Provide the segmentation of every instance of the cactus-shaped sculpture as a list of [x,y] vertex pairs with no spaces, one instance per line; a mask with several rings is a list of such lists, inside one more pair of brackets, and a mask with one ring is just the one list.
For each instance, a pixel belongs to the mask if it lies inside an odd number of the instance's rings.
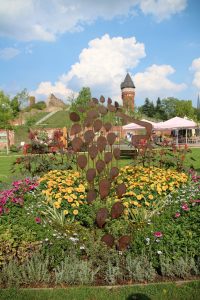
[[[114,181],[119,174],[118,161],[120,158],[120,144],[115,133],[112,130],[112,125],[106,116],[113,114],[122,124],[126,124],[132,122],[146,127],[146,135],[137,137],[136,142],[141,138],[150,139],[151,129],[152,129],[151,124],[133,119],[123,113],[117,102],[112,105],[112,101],[109,97],[105,106],[105,99],[102,95],[99,100],[93,97],[86,112],[82,106],[78,110],[86,115],[81,124],[81,118],[77,112],[70,112],[70,118],[73,123],[70,133],[73,137],[72,142],[72,148],[76,154],[77,166],[85,176],[88,183],[87,200],[90,205],[99,196],[103,203],[105,202],[111,190],[112,181]],[[96,219],[96,223],[99,228],[103,228],[104,227],[109,216],[113,219],[119,218],[123,213],[124,208],[120,199],[126,191],[126,187],[124,183],[116,185],[116,190],[119,200],[112,206],[110,214],[106,207],[100,208],[97,212]],[[121,236],[117,244],[119,249],[124,249],[128,247],[131,238],[127,236]],[[114,245],[114,237],[108,234],[102,237],[102,241],[111,247]]]

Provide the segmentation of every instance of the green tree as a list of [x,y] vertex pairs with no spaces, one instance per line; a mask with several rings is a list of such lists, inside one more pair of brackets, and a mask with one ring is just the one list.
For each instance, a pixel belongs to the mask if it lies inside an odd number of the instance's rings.
[[178,99],[171,97],[166,98],[162,99],[162,104],[165,115],[164,113],[164,120],[167,120],[176,116],[176,113],[177,101],[179,101]]
[[194,116],[194,111],[195,113],[194,109],[192,105],[192,101],[190,100],[180,100],[176,102],[176,115],[180,117],[184,117],[187,116],[189,118],[193,118]]
[[17,93],[17,95],[15,96],[18,101],[20,109],[20,110],[23,109],[28,106],[29,95],[27,89],[23,89],[21,92]]
[[11,106],[10,98],[2,91],[0,91],[0,128],[7,129],[11,127],[10,122],[10,121],[13,117],[13,112]]
[[10,146],[9,133],[9,129],[13,128],[12,127],[10,123],[10,121],[13,117],[13,112],[12,110],[9,96],[5,95],[3,91],[0,91],[0,128],[6,130],[7,140],[7,144],[6,149],[7,147],[7,153],[9,153]]
[[153,117],[155,113],[155,109],[153,101],[150,101],[149,98],[146,98],[145,101],[144,106],[143,104],[140,108],[140,111],[148,117]]
[[11,100],[10,104],[13,112],[13,116],[16,117],[17,117],[18,113],[19,115],[20,109],[20,104],[17,96],[16,96]]
[[83,87],[79,93],[78,97],[74,99],[72,99],[71,105],[71,109],[69,110],[73,111],[77,111],[79,107],[87,108],[88,106],[89,101],[90,103],[91,97],[91,92],[89,87]]
[[176,116],[183,117],[194,118],[195,114],[195,111],[193,107],[192,106],[192,101],[190,100],[180,100],[176,98],[170,97],[168,97],[170,98],[162,99],[162,103],[165,115],[165,119],[169,119],[174,117]]

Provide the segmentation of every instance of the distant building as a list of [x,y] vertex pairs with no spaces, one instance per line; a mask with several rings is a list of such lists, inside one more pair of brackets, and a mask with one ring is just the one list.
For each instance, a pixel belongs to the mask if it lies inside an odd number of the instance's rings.
[[51,93],[48,98],[47,101],[47,108],[49,109],[53,108],[52,109],[56,108],[56,109],[58,108],[62,109],[66,107],[65,103],[60,99],[55,96],[55,95]]
[[31,107],[35,105],[36,101],[35,97],[33,96],[29,96],[29,107]]
[[129,74],[128,72],[124,80],[121,84],[122,99],[123,103],[123,107],[127,110],[135,111],[134,110],[134,106],[135,90],[135,86]]

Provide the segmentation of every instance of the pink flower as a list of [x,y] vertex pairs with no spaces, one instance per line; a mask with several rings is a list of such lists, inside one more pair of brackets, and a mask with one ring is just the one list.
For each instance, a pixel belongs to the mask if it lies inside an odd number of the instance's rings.
[[41,218],[40,217],[36,217],[35,220],[36,223],[39,224],[41,223]]
[[163,236],[164,235],[160,232],[155,232],[154,235],[155,237],[159,238]]
[[181,214],[178,212],[175,214],[175,218],[179,218]]
[[181,207],[184,211],[188,211],[189,209],[188,205],[187,204],[183,204]]
[[190,202],[195,203],[200,203],[200,199],[195,199],[197,200],[190,200]]

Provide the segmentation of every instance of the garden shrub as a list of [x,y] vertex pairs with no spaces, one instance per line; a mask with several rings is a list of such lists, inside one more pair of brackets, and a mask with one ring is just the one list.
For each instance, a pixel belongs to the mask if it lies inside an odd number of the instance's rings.
[[67,256],[61,263],[60,265],[55,268],[55,280],[56,284],[60,284],[64,283],[69,284],[90,284],[94,283],[94,279],[97,272],[98,272],[98,268],[94,269],[92,266],[91,262],[86,260],[81,260],[77,257],[74,255],[70,255],[72,256]]
[[181,257],[174,261],[171,261],[169,258],[165,257],[161,257],[160,260],[161,269],[161,273],[163,276],[172,277],[184,278],[188,278],[193,275],[199,275],[199,273],[196,262],[195,262],[194,258],[190,258],[186,256],[185,258]]
[[137,257],[134,257],[133,254],[128,254],[126,258],[126,262],[127,278],[130,280],[142,282],[140,281],[153,281],[155,278],[156,274],[155,270],[152,265],[147,256],[142,255]]

